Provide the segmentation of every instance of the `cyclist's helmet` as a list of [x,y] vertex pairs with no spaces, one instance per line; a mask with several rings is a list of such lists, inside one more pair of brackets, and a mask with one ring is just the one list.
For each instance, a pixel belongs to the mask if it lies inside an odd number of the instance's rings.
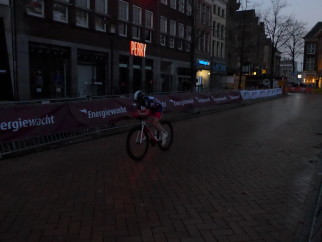
[[134,102],[139,102],[143,100],[144,96],[145,96],[143,92],[139,90],[140,91],[136,91],[133,95],[133,98]]

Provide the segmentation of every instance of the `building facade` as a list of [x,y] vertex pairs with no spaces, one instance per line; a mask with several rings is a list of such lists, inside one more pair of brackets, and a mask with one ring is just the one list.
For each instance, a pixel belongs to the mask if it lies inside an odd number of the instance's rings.
[[188,1],[164,0],[112,0],[59,0],[29,0],[29,1],[14,1],[17,43],[17,95],[19,100],[25,100],[37,98],[55,98],[97,96],[105,96],[115,94],[127,94],[139,89],[149,92],[167,92],[181,90],[184,82],[190,82],[190,73],[191,23],[190,9]]
[[304,38],[305,43],[304,52],[303,70],[303,74],[302,78],[303,78],[305,84],[312,86],[319,87],[317,88],[322,88],[322,22],[318,22],[308,33]]
[[14,80],[15,56],[14,57],[15,49],[15,40],[13,18],[13,11],[12,6],[9,0],[0,0],[0,57],[1,55],[0,62],[0,79],[1,83],[0,94],[0,100],[10,100],[14,99],[14,88],[15,86],[13,80]]
[[212,26],[211,45],[212,67],[212,75],[213,87],[218,88],[222,88],[224,85],[224,80],[227,73],[226,70],[226,34],[227,28],[226,24],[227,14],[227,6],[228,0],[213,0],[212,21]]

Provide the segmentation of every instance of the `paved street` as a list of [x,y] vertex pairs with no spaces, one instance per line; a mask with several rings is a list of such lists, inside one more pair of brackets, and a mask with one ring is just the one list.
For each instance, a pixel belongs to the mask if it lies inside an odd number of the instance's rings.
[[243,241],[307,241],[319,188],[322,144],[322,95],[293,94],[288,96],[211,114],[197,116],[196,118],[173,122],[175,133],[173,145],[166,153],[155,147],[151,148],[143,162],[134,162],[127,155],[125,149],[126,134],[121,134],[0,161],[0,242],[23,241],[37,242],[42,241],[79,241],[83,242],[132,241],[160,242]]

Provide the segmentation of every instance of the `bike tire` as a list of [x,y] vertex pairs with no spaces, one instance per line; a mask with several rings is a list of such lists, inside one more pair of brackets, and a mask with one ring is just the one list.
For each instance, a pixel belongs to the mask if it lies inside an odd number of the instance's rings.
[[167,141],[165,145],[162,145],[162,142],[159,142],[158,145],[160,149],[164,151],[168,150],[171,146],[173,141],[173,138],[174,134],[172,125],[169,121],[165,120],[161,120],[160,122],[165,131],[169,134],[168,135],[166,139]]
[[126,144],[127,152],[128,154],[131,158],[132,159],[136,161],[139,161],[143,159],[147,152],[149,147],[149,137],[146,131],[144,129],[143,136],[143,142],[140,144],[136,142],[137,136],[141,131],[141,126],[138,126],[131,129],[128,134]]

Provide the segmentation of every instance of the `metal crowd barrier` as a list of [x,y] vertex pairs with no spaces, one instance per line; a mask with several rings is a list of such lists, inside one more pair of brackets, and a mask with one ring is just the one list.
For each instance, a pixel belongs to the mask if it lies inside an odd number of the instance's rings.
[[91,135],[97,135],[102,134],[106,132],[122,128],[128,127],[134,125],[134,121],[127,119],[125,119],[103,127],[96,127],[79,130],[75,130],[64,132],[57,133],[50,135],[35,137],[27,140],[10,142],[0,144],[0,159],[12,156],[16,154],[20,154],[25,152],[29,152],[45,147],[52,145],[52,146],[60,144],[63,142],[73,141],[73,140]]

